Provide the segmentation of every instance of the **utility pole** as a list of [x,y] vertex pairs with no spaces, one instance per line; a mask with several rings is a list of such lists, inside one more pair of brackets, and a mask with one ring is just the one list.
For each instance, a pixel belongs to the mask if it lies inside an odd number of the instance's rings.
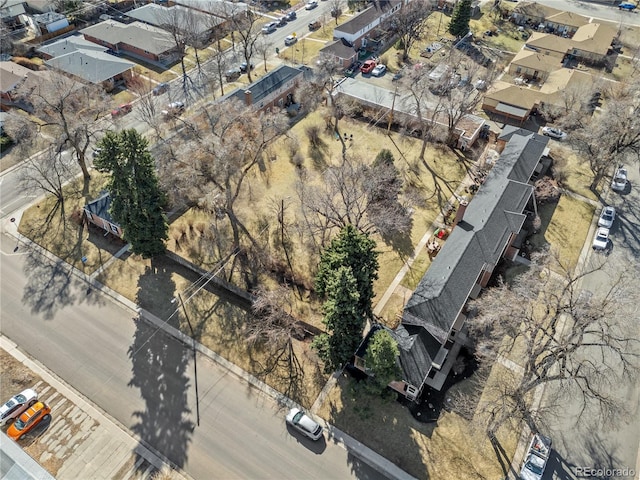
[[397,94],[398,87],[397,82],[395,88],[393,95],[391,110],[389,116],[388,126],[387,130],[387,134],[391,133],[390,132],[394,114],[395,102]]
[[193,359],[194,367],[194,380],[196,403],[196,418],[197,426],[201,425],[200,424],[199,400],[197,371],[196,344],[195,333],[191,323],[184,303],[182,297],[180,293],[178,293],[178,298],[182,307],[184,314],[191,332],[192,346]]

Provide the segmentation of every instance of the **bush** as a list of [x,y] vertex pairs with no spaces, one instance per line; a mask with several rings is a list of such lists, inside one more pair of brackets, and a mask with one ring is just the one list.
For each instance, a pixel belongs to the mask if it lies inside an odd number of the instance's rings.
[[14,142],[12,138],[7,135],[3,134],[1,135],[0,136],[0,152],[3,152],[13,145]]
[[27,58],[23,57],[14,57],[14,62],[24,67],[34,71],[37,71],[41,70],[41,66],[37,63],[32,61]]

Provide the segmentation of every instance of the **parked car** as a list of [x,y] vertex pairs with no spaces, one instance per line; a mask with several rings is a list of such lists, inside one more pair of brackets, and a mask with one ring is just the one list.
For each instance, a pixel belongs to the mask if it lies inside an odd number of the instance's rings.
[[297,41],[298,40],[296,36],[292,35],[288,35],[290,36],[285,37],[284,42],[285,46],[289,46],[295,44]]
[[286,16],[282,16],[284,17],[281,17],[277,20],[276,25],[278,27],[283,27],[287,24],[288,20]]
[[[239,67],[241,73],[247,73],[249,69],[247,63],[248,62],[242,62]],[[254,70],[255,66],[254,64],[250,64],[250,69],[253,70]]]
[[295,11],[289,11],[285,16],[285,17],[287,20],[288,21],[292,21],[296,19],[297,17],[297,15]]
[[3,426],[15,419],[28,408],[37,402],[38,395],[33,389],[27,389],[15,395],[0,407],[0,425]]
[[30,407],[11,425],[7,431],[7,435],[14,440],[19,440],[24,435],[33,429],[41,421],[50,414],[51,408],[43,402],[38,401]]
[[318,4],[317,0],[308,0],[305,6],[306,11],[307,10],[311,10],[317,7],[318,5]]
[[562,140],[566,139],[567,135],[566,133],[559,129],[552,127],[543,127],[542,130],[543,135],[544,135],[557,140]]
[[366,74],[371,73],[376,66],[376,62],[373,60],[366,60],[363,64],[360,69],[363,74]]
[[311,22],[308,25],[308,27],[310,31],[314,31],[320,28],[321,26],[321,22],[317,21]]
[[611,188],[615,191],[622,191],[625,189],[627,181],[627,169],[622,166],[620,166],[616,171],[611,184]]
[[371,72],[372,76],[374,76],[378,77],[383,75],[386,71],[386,66],[382,64],[379,64],[375,66],[375,67]]
[[237,66],[230,69],[225,72],[225,77],[227,81],[233,81],[239,78],[242,73],[242,72],[239,66]]
[[615,217],[616,212],[614,206],[607,206],[603,208],[598,221],[598,227],[604,227],[609,229],[612,227]]
[[603,251],[608,248],[609,236],[609,229],[604,227],[599,227],[596,232],[593,241],[592,248],[596,251]]
[[132,106],[130,103],[126,103],[119,106],[111,111],[112,118],[113,117],[117,117],[122,116],[127,114],[132,111]]
[[286,423],[290,425],[304,435],[315,441],[322,437],[323,428],[308,416],[301,410],[297,408],[292,408],[286,416]]
[[394,74],[392,78],[392,81],[397,81],[404,77],[404,72],[401,70],[400,70]]
[[152,94],[155,96],[161,95],[169,90],[169,84],[167,83],[160,83],[152,90]]
[[638,7],[635,4],[627,2],[622,2],[624,3],[620,3],[618,7],[619,7],[620,10],[626,10],[631,11],[636,9]]
[[277,23],[275,22],[270,22],[263,26],[261,30],[263,34],[268,34],[273,32],[276,31]]
[[185,104],[180,101],[176,101],[171,103],[167,106],[167,109],[162,111],[163,116],[171,117],[179,115],[184,112],[185,108]]

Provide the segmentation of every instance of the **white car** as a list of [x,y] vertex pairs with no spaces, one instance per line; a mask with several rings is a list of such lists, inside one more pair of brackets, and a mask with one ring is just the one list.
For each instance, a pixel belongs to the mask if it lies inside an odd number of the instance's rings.
[[617,169],[611,184],[611,188],[615,191],[622,191],[625,189],[627,181],[627,169],[621,166]]
[[284,42],[285,46],[289,46],[295,44],[297,41],[297,37],[293,35],[288,35],[290,36],[285,37]]
[[542,130],[543,135],[548,136],[551,138],[558,140],[562,140],[566,139],[567,135],[566,133],[559,129],[551,127],[543,127]]
[[286,423],[290,425],[304,435],[315,441],[322,437],[323,428],[308,416],[301,410],[297,408],[292,408],[286,416]]
[[604,227],[608,229],[612,227],[615,217],[616,212],[614,207],[610,206],[607,206],[603,208],[598,221],[598,227]]
[[372,71],[371,74],[372,76],[376,76],[377,77],[383,75],[386,71],[386,66],[382,64],[378,64]]
[[14,396],[1,406],[0,407],[0,425],[4,426],[21,415],[24,411],[37,402],[38,398],[38,394],[32,389],[27,389]]
[[318,5],[318,4],[317,0],[310,0],[306,3],[305,8],[307,10],[311,10],[317,7]]
[[603,251],[608,248],[609,238],[609,229],[604,227],[599,227],[597,230],[593,241],[592,248],[597,251]]

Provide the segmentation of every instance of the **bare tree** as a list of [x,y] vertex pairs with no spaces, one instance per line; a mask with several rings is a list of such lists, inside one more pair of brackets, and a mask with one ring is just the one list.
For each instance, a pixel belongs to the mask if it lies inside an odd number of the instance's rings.
[[430,0],[414,0],[408,3],[403,4],[402,8],[392,17],[391,22],[392,27],[397,34],[403,50],[402,59],[407,60],[409,55],[409,51],[416,41],[420,40],[425,32],[427,27],[426,18],[430,15],[432,8]]
[[612,91],[610,96],[599,115],[590,116],[584,115],[579,118],[581,122],[569,137],[570,143],[584,155],[589,163],[593,178],[590,188],[595,191],[601,180],[616,166],[628,160],[630,155],[636,159],[640,153],[640,80],[627,85],[622,85],[616,90]]
[[184,60],[186,53],[186,48],[190,40],[193,40],[193,28],[196,22],[195,15],[191,9],[183,8],[164,8],[158,20],[162,23],[162,28],[170,33],[176,48],[180,61],[182,73],[182,82],[184,93],[188,96],[189,90],[189,84],[193,85],[193,81],[188,74]]
[[90,175],[87,165],[87,155],[90,144],[96,139],[96,135],[105,128],[103,123],[97,121],[106,108],[107,102],[104,90],[100,87],[92,85],[82,85],[62,75],[52,74],[47,82],[42,83],[32,91],[22,93],[33,102],[35,114],[40,120],[34,121],[38,133],[47,126],[48,139],[55,145],[55,149],[60,151],[66,147],[71,147],[73,156],[81,169],[85,180],[89,179]]
[[269,55],[273,53],[274,44],[273,43],[268,36],[261,36],[255,45],[255,50],[260,56],[264,64],[264,70],[266,74],[268,71],[268,64],[267,62]]
[[256,47],[258,40],[261,36],[261,29],[258,23],[260,17],[249,10],[244,11],[237,8],[235,3],[225,2],[231,4],[223,10],[225,16],[232,26],[233,33],[237,33],[243,57],[247,66],[247,76],[250,83],[252,82],[251,60],[257,50]]
[[329,2],[330,8],[331,6],[330,12],[331,16],[335,19],[335,24],[337,27],[338,23],[338,20],[342,12],[345,5],[345,4],[344,0],[330,0]]
[[[603,268],[601,264],[579,274],[567,269],[555,258],[545,255],[535,259],[531,268],[510,285],[503,282],[498,286],[484,291],[481,297],[469,306],[473,314],[467,323],[470,333],[476,344],[476,353],[481,365],[489,367],[497,360],[506,359],[507,372],[485,387],[483,396],[492,400],[479,403],[474,416],[492,440],[500,427],[510,421],[523,422],[536,432],[543,423],[542,413],[551,414],[556,406],[540,407],[535,400],[534,392],[539,386],[556,384],[560,392],[582,402],[582,415],[598,415],[604,420],[609,420],[626,410],[609,394],[614,387],[635,377],[638,364],[638,340],[634,338],[633,316],[629,315],[629,307],[638,299],[625,276],[612,271],[612,281],[610,287],[602,285],[603,290],[591,295],[580,289],[582,277]],[[463,395],[458,400],[458,405],[469,407],[468,397]],[[632,278],[638,272],[630,272]]]

